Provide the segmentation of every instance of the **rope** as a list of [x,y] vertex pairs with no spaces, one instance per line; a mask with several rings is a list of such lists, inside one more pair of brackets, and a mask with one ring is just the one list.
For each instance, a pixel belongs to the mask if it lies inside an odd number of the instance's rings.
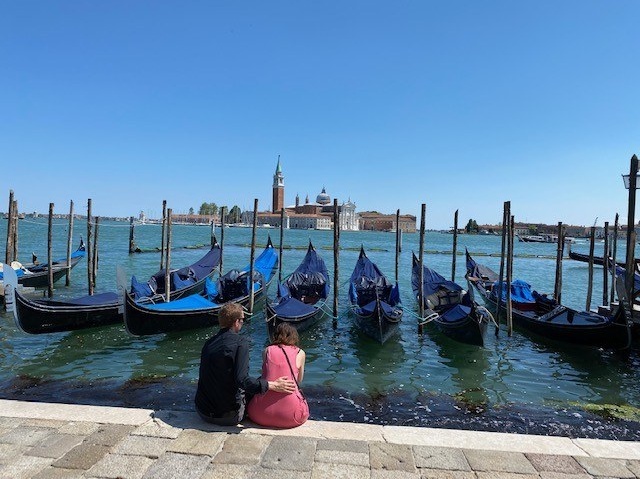
[[499,327],[494,317],[490,311],[485,307],[478,304],[477,309],[477,310],[483,317],[488,319],[495,327]]

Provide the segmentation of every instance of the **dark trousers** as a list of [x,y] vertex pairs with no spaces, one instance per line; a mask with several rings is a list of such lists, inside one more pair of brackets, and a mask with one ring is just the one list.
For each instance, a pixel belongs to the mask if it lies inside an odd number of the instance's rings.
[[241,422],[244,419],[246,410],[246,405],[248,401],[243,390],[237,396],[238,409],[236,410],[229,411],[215,417],[202,411],[196,406],[196,410],[198,414],[204,421],[222,426],[234,426]]

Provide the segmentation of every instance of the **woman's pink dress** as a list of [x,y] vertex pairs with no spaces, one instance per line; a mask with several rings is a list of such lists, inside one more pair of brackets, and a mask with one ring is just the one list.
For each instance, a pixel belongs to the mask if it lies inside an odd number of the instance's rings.
[[[290,394],[282,393],[270,390],[263,394],[259,394],[253,397],[248,406],[248,414],[251,420],[260,425],[269,427],[290,428],[303,424],[309,417],[308,405],[296,387],[296,391]],[[296,363],[296,357],[300,348],[283,344],[282,349],[277,345],[272,345],[267,348],[262,370],[262,377],[268,381],[272,381],[284,376],[291,378],[291,371],[284,354],[286,353],[297,380],[299,373]]]

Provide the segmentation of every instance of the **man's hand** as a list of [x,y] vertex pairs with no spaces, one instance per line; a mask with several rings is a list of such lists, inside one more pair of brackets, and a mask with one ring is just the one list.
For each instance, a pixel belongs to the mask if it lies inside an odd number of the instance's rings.
[[268,390],[289,394],[295,391],[295,382],[287,377],[288,376],[283,376],[274,381],[268,381]]

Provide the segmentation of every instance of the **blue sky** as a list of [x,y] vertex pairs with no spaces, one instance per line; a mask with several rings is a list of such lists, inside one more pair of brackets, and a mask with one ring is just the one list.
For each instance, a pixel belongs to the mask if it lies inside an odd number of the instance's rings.
[[46,212],[50,201],[63,213],[72,198],[79,210],[92,198],[95,215],[135,216],[141,210],[158,217],[163,199],[178,213],[207,201],[249,209],[258,197],[261,210],[271,207],[271,184],[277,158],[281,154],[287,204],[293,204],[296,193],[314,198],[323,186],[341,201],[351,198],[359,209],[419,214],[421,203],[427,203],[427,227],[448,228],[458,208],[461,222],[496,223],[502,218],[502,201],[511,200],[516,221],[581,224],[612,222],[616,211],[626,218],[627,193],[620,179],[634,153],[640,154],[640,38],[637,27],[640,9],[638,0],[594,1],[251,1],[44,1],[0,2],[0,159],[2,167],[0,210],[5,211],[9,188],[14,190],[22,211]]

